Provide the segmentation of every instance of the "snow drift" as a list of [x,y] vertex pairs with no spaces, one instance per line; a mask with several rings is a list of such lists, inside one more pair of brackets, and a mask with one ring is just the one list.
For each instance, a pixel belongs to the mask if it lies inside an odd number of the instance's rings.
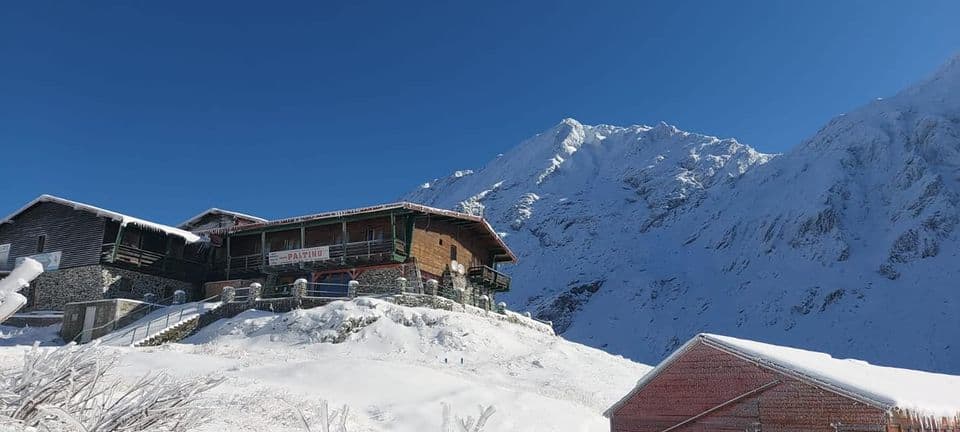
[[182,377],[218,373],[227,380],[209,393],[220,414],[204,430],[303,431],[296,409],[302,409],[311,421],[322,398],[329,401],[331,407],[349,406],[349,431],[440,431],[443,404],[448,404],[453,414],[477,416],[477,405],[496,406],[496,413],[487,423],[490,431],[564,432],[607,431],[608,425],[601,412],[630,389],[650,367],[566,340],[532,326],[524,326],[486,315],[407,307],[363,297],[352,301],[338,301],[322,307],[279,314],[251,310],[213,324],[181,343],[144,350],[121,348],[126,374],[133,378],[147,371],[164,370]]

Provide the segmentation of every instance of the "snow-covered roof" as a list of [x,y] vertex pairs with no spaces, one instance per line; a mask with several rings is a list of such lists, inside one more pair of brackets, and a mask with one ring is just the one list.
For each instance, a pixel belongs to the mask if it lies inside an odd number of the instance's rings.
[[0,220],[0,224],[11,222],[17,215],[39,203],[44,202],[51,202],[71,207],[75,209],[82,210],[107,218],[120,222],[123,225],[132,224],[140,227],[157,231],[163,232],[169,235],[175,235],[181,237],[188,243],[192,243],[200,241],[201,237],[191,232],[169,226],[133,217],[87,204],[50,195],[44,194],[31,201],[2,220]]
[[960,387],[960,376],[874,365],[861,360],[834,358],[828,354],[719,335],[703,333],[693,338],[642,378],[631,392],[605,412],[608,417],[694,344],[700,342],[752,361],[759,365],[886,410],[899,409],[914,416],[929,417],[955,417],[960,415],[960,397],[957,392]]
[[387,204],[327,212],[313,214],[289,218],[273,220],[257,223],[207,230],[211,232],[233,232],[259,228],[265,226],[281,225],[348,216],[397,209],[406,209],[412,211],[470,221],[481,225],[502,248],[512,261],[517,261],[517,257],[488,222],[482,217],[460,212],[436,208],[408,202],[397,202]]
[[233,211],[212,207],[194,216],[179,224],[178,227],[183,228],[195,222],[208,214],[222,214],[250,220],[257,222],[266,222],[269,220],[251,215]]

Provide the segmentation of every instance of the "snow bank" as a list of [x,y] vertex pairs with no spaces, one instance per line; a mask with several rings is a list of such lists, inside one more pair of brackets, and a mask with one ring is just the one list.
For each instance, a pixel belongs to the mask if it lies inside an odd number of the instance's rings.
[[711,334],[702,334],[703,338],[780,368],[795,371],[812,379],[877,402],[889,408],[898,408],[914,415],[937,417],[952,417],[960,415],[960,397],[957,392],[960,387],[960,376],[956,376],[874,365],[860,360],[834,358],[828,354]]
[[600,412],[624,393],[650,367],[571,342],[540,330],[486,315],[402,306],[374,299],[361,298],[350,301],[340,301],[321,307],[280,314],[251,310],[208,326],[183,342],[145,350],[123,349],[130,377],[152,369],[188,375],[216,372],[226,375],[229,381],[214,391],[224,415],[206,430],[301,431],[291,407],[309,407],[326,398],[333,407],[351,406],[350,432],[440,430],[441,403],[450,404],[456,414],[476,415],[477,405],[495,405],[498,413],[490,420],[488,430],[519,432],[607,432],[608,424]]

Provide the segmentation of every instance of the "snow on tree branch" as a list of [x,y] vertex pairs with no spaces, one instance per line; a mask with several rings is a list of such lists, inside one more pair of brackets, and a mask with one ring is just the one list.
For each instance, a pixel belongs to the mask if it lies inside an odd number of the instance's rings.
[[47,430],[66,430],[108,432],[144,431],[149,432],[178,432],[192,430],[207,421],[210,411],[201,405],[201,395],[222,382],[222,378],[202,377],[192,380],[177,380],[163,373],[145,375],[130,385],[125,385],[118,379],[110,377],[110,372],[117,364],[117,357],[102,350],[95,343],[81,346],[71,344],[57,349],[41,349],[36,345],[26,354],[22,368],[0,372],[0,417],[6,422],[19,422],[22,426]]

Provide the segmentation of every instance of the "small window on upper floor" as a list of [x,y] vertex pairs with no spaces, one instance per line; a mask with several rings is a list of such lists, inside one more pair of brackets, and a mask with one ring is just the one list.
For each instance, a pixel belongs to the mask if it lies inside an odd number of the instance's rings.
[[37,248],[35,252],[40,253],[44,252],[46,235],[39,235],[37,241]]
[[457,248],[455,245],[451,245],[450,248],[450,259],[453,260],[457,260]]
[[443,240],[441,237],[439,240],[439,245],[443,246],[441,245],[443,245]]

